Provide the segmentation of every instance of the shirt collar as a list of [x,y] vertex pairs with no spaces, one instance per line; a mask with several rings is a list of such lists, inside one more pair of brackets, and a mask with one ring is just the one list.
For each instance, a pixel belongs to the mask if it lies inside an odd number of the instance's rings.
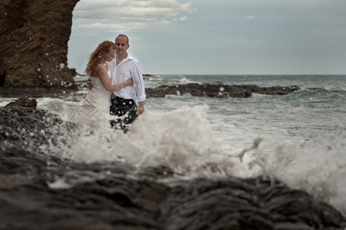
[[128,55],[126,59],[127,60],[135,59],[128,53],[127,52]]
[[128,53],[127,52],[127,57],[120,62],[119,65],[124,63],[130,60],[135,59]]

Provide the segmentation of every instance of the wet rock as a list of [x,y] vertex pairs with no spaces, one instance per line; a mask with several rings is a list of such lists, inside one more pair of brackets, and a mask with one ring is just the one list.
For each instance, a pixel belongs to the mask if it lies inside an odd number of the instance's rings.
[[255,85],[241,85],[253,93],[263,94],[272,95],[286,95],[294,92],[300,89],[299,88],[299,87],[295,85],[291,86],[284,87],[284,86],[265,87],[260,87]]
[[77,91],[76,89],[66,88],[52,88],[28,87],[24,88],[18,87],[20,88],[14,87],[1,87],[0,90],[0,96],[3,97],[23,97],[40,98],[44,97],[57,98],[66,98],[66,96],[70,95],[74,95],[78,92]]
[[204,97],[202,96],[221,98],[226,98],[230,97],[235,98],[246,98],[252,96],[253,93],[272,95],[285,95],[294,92],[300,88],[297,86],[281,87],[283,86],[267,87],[261,87],[254,85],[232,85],[234,86],[219,84],[206,84],[188,83],[190,84],[172,86],[166,85],[162,85],[158,87],[154,88],[146,88],[146,94],[148,98],[153,97],[164,97],[167,95],[177,95],[190,94],[193,96]]
[[[0,229],[142,229],[170,229],[174,230],[221,229],[341,229],[346,227],[345,217],[331,206],[315,199],[306,192],[289,188],[280,181],[263,177],[244,179],[229,177],[200,178],[188,179],[182,175],[178,175],[171,169],[163,166],[159,167],[138,168],[120,161],[85,164],[58,157],[60,143],[66,141],[66,133],[73,132],[74,126],[45,111],[24,107],[0,108]],[[44,147],[53,145],[51,153],[43,152]]]
[[72,12],[76,4],[80,0],[59,0],[55,1],[47,0],[33,0],[29,1],[17,0],[3,0],[0,4],[0,55],[0,87],[26,87],[61,88],[70,87],[75,88],[73,78],[67,66],[68,41],[71,33],[72,19]]
[[5,107],[17,106],[22,107],[30,107],[34,109],[36,109],[37,105],[37,103],[36,99],[30,99],[26,97],[22,97],[18,99],[17,100],[6,105]]
[[[62,144],[67,143],[66,138],[63,134],[68,133],[74,129],[74,124],[70,123],[65,123],[56,115],[43,110],[37,110],[30,107],[22,107],[13,106],[0,108],[0,145],[2,148],[9,147],[18,149],[19,153],[23,150],[31,151],[35,153],[43,153],[45,149],[54,148]],[[25,172],[26,167],[31,167],[30,164],[22,164],[19,160],[18,165],[19,163]],[[4,165],[0,165],[1,168]],[[16,152],[11,153],[15,154]]]

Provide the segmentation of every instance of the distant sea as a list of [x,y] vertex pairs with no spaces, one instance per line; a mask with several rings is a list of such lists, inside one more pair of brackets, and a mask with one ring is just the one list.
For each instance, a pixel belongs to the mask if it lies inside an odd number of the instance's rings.
[[[70,147],[66,149],[62,157],[69,157],[77,161],[89,162],[114,160],[114,156],[138,167],[165,165],[192,177],[196,175],[215,176],[235,176],[245,178],[264,174],[278,178],[293,188],[303,189],[317,198],[330,204],[346,214],[346,87],[346,75],[153,75],[144,77],[146,87],[156,87],[163,84],[177,85],[189,83],[208,84],[220,83],[228,85],[256,85],[264,87],[297,85],[301,89],[289,95],[267,95],[255,94],[248,98],[224,98],[194,97],[190,95],[171,95],[164,98],[147,98],[145,102],[145,113],[136,121],[127,135],[119,134],[112,136],[104,126],[87,127],[78,137],[78,141],[71,142]],[[85,85],[86,77],[76,77],[75,79],[81,90],[64,98],[38,98],[38,108],[47,110],[57,114],[65,121],[88,91]],[[0,106],[4,106],[16,98],[0,98]],[[90,131],[87,136],[85,130],[93,130],[94,137],[90,139]],[[100,139],[107,139],[109,144],[105,145]],[[207,164],[216,166],[212,168],[202,166]],[[243,153],[243,159],[236,157]]]

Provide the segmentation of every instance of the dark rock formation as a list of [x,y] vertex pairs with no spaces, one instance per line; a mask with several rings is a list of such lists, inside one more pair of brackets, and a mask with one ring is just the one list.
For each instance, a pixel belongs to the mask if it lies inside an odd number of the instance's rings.
[[[33,88],[29,87],[24,88],[18,87],[1,87],[0,90],[0,96],[3,97],[23,97],[40,98],[44,97],[59,98],[67,98],[65,97],[69,95],[73,95],[76,93],[76,89],[72,88],[42,88],[38,87]],[[77,86],[77,84],[74,85]]]
[[270,95],[286,95],[294,92],[295,91],[299,90],[299,87],[295,85],[293,86],[286,86],[288,87],[281,86],[265,87],[261,87],[254,85],[243,85],[246,89],[251,91],[253,93],[263,94]]
[[[180,230],[215,229],[338,229],[346,227],[345,219],[339,212],[329,205],[318,201],[305,192],[291,189],[279,181],[260,178],[243,179],[227,177],[219,178],[199,178],[188,180],[180,180],[173,170],[165,167],[137,168],[129,164],[118,162],[107,162],[88,164],[78,163],[49,154],[41,152],[45,146],[56,145],[55,152],[61,142],[66,142],[66,136],[61,134],[73,131],[74,126],[61,120],[55,116],[44,111],[21,107],[0,108],[0,202],[1,206],[0,219],[0,229],[122,229],[126,230],[165,229]],[[54,189],[53,183],[61,179],[67,186],[63,189]]]
[[87,76],[82,74],[81,74],[77,72],[75,68],[69,68],[70,71],[73,77],[78,76],[76,75],[81,76]]
[[17,106],[22,107],[29,107],[35,109],[36,109],[37,105],[37,103],[36,99],[30,99],[26,97],[22,97],[18,99],[17,100],[6,105],[5,107]]
[[146,94],[148,98],[153,97],[163,97],[166,95],[180,95],[188,93],[193,96],[197,96],[201,97],[206,96],[210,97],[225,98],[229,97],[238,98],[245,98],[250,97],[253,93],[273,95],[285,95],[293,92],[299,89],[299,86],[280,87],[282,86],[268,87],[261,87],[254,85],[232,85],[234,86],[219,84],[205,84],[201,85],[196,83],[191,83],[189,84],[172,86],[164,85],[154,88],[146,88]]
[[2,0],[0,4],[0,87],[75,87],[73,78],[67,66],[67,44],[71,33],[72,17],[72,12],[76,4],[80,0],[33,0],[29,1],[25,0]]
[[70,71],[73,77],[74,77],[78,74],[77,73],[75,68],[69,68]]

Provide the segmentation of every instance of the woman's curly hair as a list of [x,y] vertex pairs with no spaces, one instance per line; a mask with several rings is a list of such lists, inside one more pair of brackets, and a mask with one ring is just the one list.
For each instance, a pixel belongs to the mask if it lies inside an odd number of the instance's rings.
[[86,68],[85,73],[89,75],[90,75],[93,69],[102,61],[105,54],[109,52],[111,48],[116,49],[114,43],[110,41],[102,41],[104,42],[100,43],[93,53],[90,56],[89,61]]

